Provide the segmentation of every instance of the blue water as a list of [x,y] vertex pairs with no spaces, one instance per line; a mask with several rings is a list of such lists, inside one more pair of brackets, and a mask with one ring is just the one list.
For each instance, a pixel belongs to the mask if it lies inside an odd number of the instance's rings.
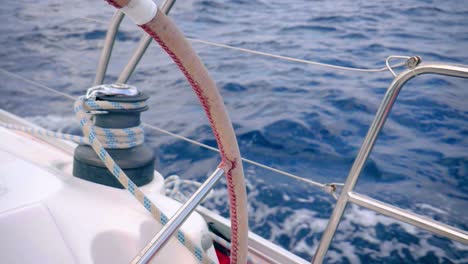
[[[392,77],[389,73],[352,73],[281,61],[198,44],[194,45],[220,88],[235,127],[243,156],[320,182],[343,182]],[[282,1],[276,0],[196,1],[178,1],[171,15],[187,36],[225,43],[235,46],[346,66],[381,67],[387,55],[420,55],[425,60],[468,65],[468,4],[463,0],[432,1],[428,0],[360,1]],[[357,190],[370,196],[467,230],[468,220],[468,80],[428,75],[410,81],[404,88],[358,183]],[[108,21],[114,11],[102,1],[24,1],[3,0],[0,12],[0,68],[76,96],[81,95],[92,83],[107,24],[81,17]],[[245,165],[250,207],[250,226],[253,231],[307,259],[311,258],[333,208],[334,199],[317,189],[254,166]],[[468,247],[437,236],[356,206],[349,206],[327,256],[326,263],[468,263]],[[189,86],[170,59],[154,43],[130,82],[151,95],[150,110],[144,114],[144,121],[213,146],[215,142],[204,114]],[[0,71],[1,81],[0,107],[46,127],[79,134],[73,115],[71,102]],[[177,174],[188,179],[203,180],[220,160],[215,153],[148,130],[148,143],[153,146],[159,158],[158,169],[166,176]],[[126,20],[118,37],[106,82],[114,81],[136,45],[142,32]],[[225,193],[222,186],[205,205],[227,216]]]

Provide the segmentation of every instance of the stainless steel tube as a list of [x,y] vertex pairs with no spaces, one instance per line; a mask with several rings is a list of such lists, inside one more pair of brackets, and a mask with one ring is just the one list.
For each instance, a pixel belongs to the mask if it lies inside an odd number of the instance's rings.
[[103,48],[101,54],[98,65],[94,82],[94,85],[102,84],[105,76],[110,58],[115,41],[118,30],[122,21],[124,17],[124,13],[117,10],[113,16],[106,35]]
[[137,47],[132,56],[121,73],[118,78],[117,83],[122,83],[124,84],[128,82],[128,80],[133,73],[136,67],[145,53],[150,44],[153,38],[146,33],[144,33],[144,34],[141,38]]
[[351,192],[348,193],[349,201],[366,208],[373,210],[382,214],[402,221],[413,225],[437,234],[459,242],[464,244],[468,244],[468,233],[466,232],[450,226],[428,218],[420,216],[416,214],[385,203],[384,203],[361,194]]
[[468,78],[468,68],[461,66],[432,63],[423,64],[412,69],[406,70],[398,75],[390,85],[385,95],[374,119],[350,171],[340,196],[336,204],[327,226],[323,234],[313,259],[311,263],[322,263],[335,233],[349,199],[348,193],[352,192],[367,159],[383,126],[402,87],[406,82],[418,75],[430,73],[458,77]]
[[160,10],[167,15],[169,13],[176,1],[177,0],[166,0],[166,2],[165,0],[161,6]]
[[220,179],[224,173],[224,170],[218,167],[213,173],[179,210],[170,219],[166,225],[161,229],[151,241],[134,259],[131,263],[136,263],[140,264],[144,263],[148,263],[151,259],[169,240],[175,231],[178,230],[183,223],[188,217],[196,208],[214,186]]
[[[144,33],[139,43],[137,48],[121,73],[118,78],[117,83],[127,83],[128,80],[133,73],[136,67],[145,53],[152,40],[151,36],[146,33]],[[161,6],[160,10],[166,14],[169,13],[176,0],[166,0]]]

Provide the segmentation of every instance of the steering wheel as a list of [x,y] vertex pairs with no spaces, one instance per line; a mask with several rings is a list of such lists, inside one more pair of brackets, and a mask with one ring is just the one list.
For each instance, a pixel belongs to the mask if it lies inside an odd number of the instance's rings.
[[178,66],[192,87],[203,107],[210,124],[218,146],[222,161],[219,165],[225,172],[229,197],[231,222],[231,263],[246,263],[247,257],[248,222],[247,199],[242,162],[237,141],[231,121],[225,108],[223,100],[213,80],[202,62],[182,33],[172,21],[163,12],[159,11],[152,0],[105,0],[110,4],[120,9],[153,38],[159,44]]

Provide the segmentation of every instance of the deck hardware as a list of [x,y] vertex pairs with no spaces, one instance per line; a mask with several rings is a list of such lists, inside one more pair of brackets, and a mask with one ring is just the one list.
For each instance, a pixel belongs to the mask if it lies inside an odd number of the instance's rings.
[[224,170],[220,168],[217,168],[200,187],[169,220],[144,249],[132,260],[132,264],[139,264],[148,263],[151,259],[168,241],[172,236],[190,215],[208,194],[224,174]]
[[334,183],[329,183],[324,186],[323,190],[331,195],[336,201],[338,198],[337,193],[338,187],[343,187],[344,185],[343,183],[339,183],[333,182]]
[[[148,109],[148,107],[145,102],[149,97],[143,93],[139,93],[136,87],[124,84],[105,84],[92,87],[87,90],[86,97],[88,102],[95,107],[86,109],[96,129],[103,130],[99,133],[102,141],[108,141],[108,146],[104,148],[137,186],[145,185],[153,179],[153,175],[155,155],[152,149],[148,146],[144,144],[144,134],[142,130],[140,114]],[[74,158],[73,175],[79,178],[113,187],[121,188],[123,187],[107,168],[96,153],[89,144],[81,144],[75,149]],[[101,103],[107,105],[107,107],[100,107]]]
[[422,59],[420,56],[411,56],[406,62],[406,64],[407,68],[412,69],[413,69],[421,63]]
[[[366,136],[353,164],[333,211],[313,257],[312,264],[323,263],[326,254],[348,203],[353,203],[366,208],[410,224],[417,227],[424,229],[438,235],[446,237],[464,244],[468,244],[468,232],[439,222],[399,208],[357,193],[354,189],[357,182],[366,162],[387,119],[402,87],[411,79],[422,74],[436,74],[464,78],[468,78],[468,67],[462,66],[433,63],[421,63],[414,67],[400,73],[389,86]],[[387,65],[392,56],[386,60]],[[421,59],[415,59],[415,64]]]
[[[412,59],[413,57],[417,57],[415,56],[411,57],[409,56],[391,55],[386,58],[385,64],[387,68],[394,77],[397,77],[397,75],[394,71],[392,66],[390,63],[391,60],[396,59],[404,59],[406,60],[403,65],[406,65],[408,68],[410,64],[408,61]],[[414,64],[413,62],[412,64]]]
[[96,100],[96,97],[100,95],[105,95],[110,96],[114,95],[129,96],[135,96],[139,94],[139,92],[137,88],[136,87],[124,84],[102,84],[100,85],[94,86],[88,89],[86,93],[86,98],[89,99]]

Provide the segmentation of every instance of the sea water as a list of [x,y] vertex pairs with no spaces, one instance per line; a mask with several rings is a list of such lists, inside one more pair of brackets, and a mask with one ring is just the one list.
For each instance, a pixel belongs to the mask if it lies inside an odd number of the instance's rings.
[[[222,94],[236,131],[242,155],[246,158],[323,183],[344,181],[383,96],[393,77],[389,72],[375,73],[347,72],[280,60],[194,43],[194,47],[207,66]],[[199,1],[189,0],[176,2],[171,15],[187,37],[224,43],[234,46],[349,67],[382,68],[388,55],[419,55],[426,61],[468,65],[468,3],[460,0],[435,1],[425,0],[366,1],[244,0]],[[375,198],[413,211],[464,230],[468,230],[468,88],[468,80],[426,74],[410,81],[403,89],[357,184],[357,191]],[[3,0],[0,12],[0,66],[1,86],[0,107],[50,129],[79,134],[79,128],[73,115],[72,102],[9,74],[5,70],[36,82],[75,96],[83,94],[92,84],[108,22],[114,10],[103,1],[61,1]],[[336,201],[320,189],[244,163],[249,197],[250,230],[305,258],[311,259]],[[348,206],[326,258],[326,263],[468,263],[468,247],[437,236],[357,206]],[[206,118],[187,82],[167,55],[154,42],[129,82],[150,95],[150,110],[144,114],[144,121],[209,145],[216,146]],[[186,179],[203,181],[220,160],[216,153],[147,129],[147,141],[157,151],[159,169],[165,177],[176,173]],[[134,49],[143,32],[125,19],[117,38],[106,81],[114,82]],[[224,185],[220,184],[204,205],[226,216],[228,209]]]

